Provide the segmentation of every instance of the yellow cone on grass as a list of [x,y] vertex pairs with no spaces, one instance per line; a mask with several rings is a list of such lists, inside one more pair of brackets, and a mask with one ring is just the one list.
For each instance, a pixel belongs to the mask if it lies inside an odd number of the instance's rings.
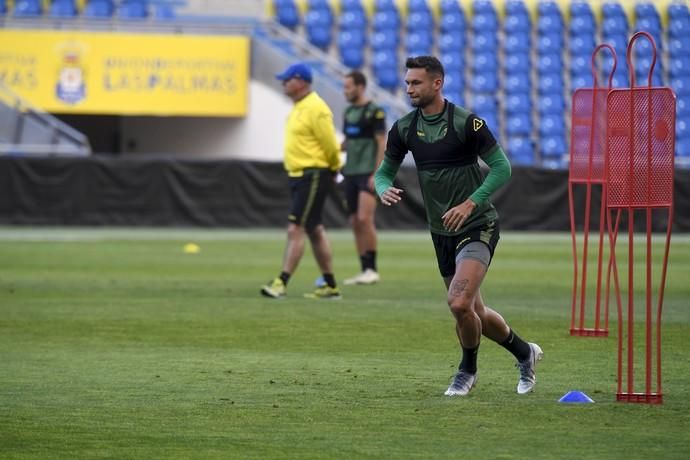
[[183,249],[184,253],[190,254],[194,254],[199,253],[201,249],[200,246],[194,243],[189,243],[185,245]]

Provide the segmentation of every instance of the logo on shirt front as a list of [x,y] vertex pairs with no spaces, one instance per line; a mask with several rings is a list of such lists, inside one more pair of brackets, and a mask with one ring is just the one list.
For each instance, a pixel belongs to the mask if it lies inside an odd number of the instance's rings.
[[473,122],[473,129],[475,132],[479,130],[484,124],[483,120],[479,119],[474,119]]

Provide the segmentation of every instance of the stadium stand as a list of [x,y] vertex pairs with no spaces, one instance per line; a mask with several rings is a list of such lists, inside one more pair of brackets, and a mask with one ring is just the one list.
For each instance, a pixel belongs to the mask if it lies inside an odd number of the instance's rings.
[[[644,29],[654,37],[658,54],[652,76],[652,84],[672,86],[677,96],[677,164],[690,164],[690,39],[690,14],[686,0],[645,1],[611,0],[600,1],[579,0],[266,0],[277,23],[339,61],[347,68],[364,70],[379,85],[406,104],[402,79],[404,58],[409,55],[432,54],[439,56],[447,71],[445,90],[447,99],[475,111],[485,119],[515,163],[560,168],[567,167],[570,96],[576,88],[592,86],[591,53],[598,43],[610,43],[619,55],[613,81],[614,87],[628,87],[631,77],[625,58],[626,44],[633,33]],[[106,18],[137,22],[185,20],[186,15],[178,12],[188,0],[16,0],[12,2],[0,0],[0,14],[13,18],[50,17],[64,19],[79,17],[87,19]],[[651,62],[651,44],[639,39],[634,48],[634,77],[638,85],[646,84]],[[605,51],[597,61],[599,76],[606,75],[614,60]],[[285,52],[295,54],[294,44],[283,37],[271,43]]]

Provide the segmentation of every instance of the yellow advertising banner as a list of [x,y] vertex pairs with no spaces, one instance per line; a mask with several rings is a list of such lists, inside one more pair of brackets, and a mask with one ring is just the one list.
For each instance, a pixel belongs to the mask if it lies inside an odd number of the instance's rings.
[[68,31],[0,30],[0,81],[39,108],[54,113],[143,115],[228,116],[245,116],[247,111],[249,71],[249,38],[234,36],[208,36],[108,33]]

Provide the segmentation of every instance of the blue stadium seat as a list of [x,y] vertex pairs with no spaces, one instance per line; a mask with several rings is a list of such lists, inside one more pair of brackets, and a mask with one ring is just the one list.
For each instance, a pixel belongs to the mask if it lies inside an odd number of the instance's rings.
[[559,158],[568,153],[568,150],[566,144],[565,139],[563,135],[551,135],[542,137],[541,142],[541,153],[544,157]]
[[679,2],[674,2],[669,4],[667,10],[669,18],[680,17],[690,17],[690,10],[687,5]]
[[365,59],[364,47],[350,46],[339,46],[341,60],[342,64],[349,68],[354,69],[359,69],[363,67]]
[[477,92],[490,93],[497,91],[498,87],[498,83],[497,78],[495,73],[481,73],[479,74],[475,74],[471,77],[470,82],[470,89]]
[[630,85],[629,76],[627,73],[623,74],[617,70],[615,75],[613,76],[612,83],[613,88],[629,88]]
[[520,73],[506,75],[504,82],[504,90],[508,93],[514,94],[515,93],[527,93],[530,89],[530,81],[529,74]]
[[546,73],[540,74],[538,80],[538,84],[537,89],[540,94],[553,93],[562,93],[564,86],[562,74],[560,72]]
[[49,12],[51,17],[58,17],[65,18],[76,17],[78,13],[74,0],[53,0],[53,2],[51,3]]
[[330,13],[325,10],[319,9],[312,9],[305,14],[304,22],[308,41],[315,46],[323,50],[327,50],[331,44],[332,38],[332,23],[333,19]]
[[678,117],[676,120],[676,138],[690,138],[690,117]]
[[382,49],[373,53],[372,58],[372,66],[375,72],[378,69],[392,69],[398,72],[398,62],[396,50],[392,49]]
[[528,113],[514,113],[516,114],[511,114],[506,117],[506,133],[510,136],[519,136],[521,135],[526,136],[530,135],[532,127],[531,118]]
[[516,137],[509,137],[507,143],[507,151],[512,165],[531,166],[534,164],[534,149],[531,140],[527,137],[520,136]]
[[539,73],[555,73],[560,72],[563,68],[563,63],[560,54],[548,54],[539,56],[537,60],[537,69]]
[[635,24],[635,31],[644,31],[648,32],[653,35],[661,35],[662,27],[659,18],[638,18]]
[[588,17],[593,19],[593,12],[590,5],[587,1],[581,0],[573,0],[570,4],[570,11],[571,17]]
[[[571,75],[571,90],[574,91],[579,88],[592,88],[594,83],[592,74],[589,72],[580,73]],[[599,81],[599,86],[604,86],[608,84],[608,80],[604,81]]]
[[496,72],[498,68],[498,56],[494,53],[474,53],[472,61],[472,69],[474,73],[491,72]]
[[341,50],[344,48],[356,48],[363,49],[366,43],[366,39],[364,31],[356,29],[347,29],[338,32],[337,39],[338,46]]
[[122,19],[129,20],[142,20],[148,18],[148,12],[147,5],[144,1],[131,0],[121,3],[118,10],[118,17]]
[[33,17],[42,15],[42,9],[41,5],[40,0],[17,0],[14,7],[13,14],[16,17]]
[[669,59],[669,66],[668,70],[671,78],[676,77],[686,76],[690,76],[690,56],[682,56]]
[[371,35],[371,46],[374,51],[385,49],[394,49],[398,47],[399,42],[399,38],[398,31],[394,29],[386,29],[382,30],[376,31]]
[[682,16],[676,16],[670,18],[668,26],[668,32],[669,36],[674,38],[678,37],[682,37],[687,38],[690,34],[690,17]]
[[511,33],[505,35],[504,40],[504,50],[509,53],[522,53],[530,51],[530,38],[528,34],[518,33]]
[[364,12],[364,9],[361,0],[341,0],[340,5],[342,12],[348,12],[355,11]]
[[460,51],[450,51],[448,52],[441,52],[439,59],[443,65],[446,73],[457,72],[464,72],[464,63],[465,65],[464,54]]
[[375,0],[375,7],[376,11],[383,11],[392,12],[398,15],[398,10],[396,5],[395,0]]
[[444,80],[444,92],[461,93],[464,89],[464,79],[461,73],[457,72],[450,72],[446,74]]
[[602,5],[602,11],[604,18],[619,17],[626,17],[626,14],[621,4],[615,1],[608,1]]
[[490,31],[496,31],[498,28],[498,20],[495,14],[494,15],[482,14],[475,14],[472,18],[472,28],[475,33],[478,33]]
[[537,29],[538,33],[543,34],[559,33],[559,34],[563,32],[563,20],[561,16],[554,16],[549,15],[545,16],[540,16],[537,21]]
[[508,0],[505,4],[505,10],[506,16],[528,16],[529,14],[525,3],[521,0]]
[[462,9],[458,0],[440,0],[440,10],[442,14],[454,13],[458,13],[458,12],[462,13]]
[[681,139],[676,139],[676,150],[675,152],[676,156],[685,157],[690,157],[690,138],[685,138]]
[[172,5],[168,4],[156,4],[153,11],[153,15],[154,19],[163,21],[175,19],[176,17],[175,11]]
[[434,25],[434,21],[432,16],[430,12],[425,12],[417,11],[409,14],[407,18],[407,22],[406,26],[408,31],[423,31],[432,32]]
[[545,137],[551,135],[556,135],[562,137],[565,135],[565,124],[563,116],[559,114],[545,114],[540,117],[539,122],[539,132],[541,137]]
[[456,105],[463,106],[465,105],[464,94],[462,91],[454,91],[452,92],[448,91],[444,91],[444,94],[445,98]]
[[307,2],[309,10],[330,10],[330,7],[329,0],[308,0],[308,2]]
[[530,98],[528,93],[507,94],[504,100],[504,106],[506,113],[510,114],[517,113],[531,113],[531,105]]
[[537,100],[537,109],[540,114],[554,113],[558,114],[562,114],[565,107],[565,103],[563,95],[556,93],[548,94],[541,95]]
[[332,35],[331,28],[318,25],[305,25],[306,29],[306,35],[309,42],[316,47],[321,49],[325,51],[329,48],[332,41]]
[[333,16],[329,10],[319,9],[311,9],[304,15],[304,22],[307,27],[311,26],[318,27],[332,27],[334,20]]
[[421,12],[424,13],[431,13],[427,0],[408,0],[408,11],[411,13]]
[[[617,55],[619,60],[624,60],[627,52],[628,40],[627,33],[618,33],[614,34],[605,34],[603,37],[603,42],[611,45],[614,49]],[[641,42],[645,42],[648,47],[650,41],[641,39],[636,41],[634,46],[636,52],[643,46]],[[608,50],[604,50],[605,53],[609,53]]]
[[591,73],[591,57],[584,54],[579,55],[571,56],[569,70],[571,75],[587,73]]
[[342,29],[354,29],[365,30],[367,26],[367,18],[366,13],[362,10],[352,10],[350,11],[346,11],[340,14],[338,18],[339,22],[339,27]]
[[589,16],[576,16],[571,17],[569,29],[571,36],[578,36],[582,34],[594,34],[596,31],[596,24],[594,18]]
[[417,30],[406,34],[405,39],[405,48],[408,55],[414,56],[431,54],[431,50],[433,45],[433,36],[431,31],[427,30]]
[[605,19],[602,24],[602,33],[607,34],[616,34],[627,33],[628,29],[627,16],[613,16]]
[[464,52],[464,48],[466,44],[464,34],[455,32],[457,33],[443,33],[439,36],[438,41],[438,45],[440,53],[459,52]]
[[[644,2],[636,3],[634,9],[636,18],[648,18],[653,17],[659,19],[659,13],[656,8],[652,3]],[[671,13],[671,9],[669,5],[669,13]]]
[[690,98],[684,97],[679,97],[676,101],[676,111],[677,117],[690,117]]
[[570,37],[569,45],[571,54],[574,55],[578,54],[591,55],[595,48],[595,43],[593,35],[582,34],[578,34],[578,35]]
[[381,68],[374,71],[374,75],[379,86],[390,91],[395,91],[399,87],[400,83],[400,75],[397,68]]
[[690,56],[690,42],[686,39],[672,38],[668,40],[668,48],[669,54],[671,57]]
[[539,2],[537,8],[539,18],[540,17],[561,17],[561,12],[559,7],[557,3],[553,1],[549,0],[544,0]]
[[85,6],[82,14],[84,17],[97,19],[100,18],[111,18],[114,12],[114,8],[113,4],[111,0],[90,0]]
[[400,18],[397,12],[391,11],[377,11],[374,15],[372,21],[372,25],[375,31],[376,30],[393,29],[397,30],[400,26]]
[[490,32],[488,33],[479,33],[475,32],[472,39],[471,47],[473,52],[497,52],[498,40],[496,35]]
[[[274,5],[277,21],[283,26],[292,30],[294,30],[300,23],[300,15],[294,0],[274,0]],[[99,6],[99,13],[103,11]],[[94,3],[94,0],[93,0],[89,3]]]
[[439,25],[440,31],[443,33],[455,33],[463,31],[466,27],[466,23],[465,18],[462,12],[459,11],[455,13],[443,13],[440,18]]
[[7,12],[7,7],[6,0],[0,0],[0,15],[5,15]]
[[497,104],[496,97],[492,94],[473,94],[471,99],[472,103],[472,110],[478,113],[491,113],[496,112],[497,108]]
[[563,38],[561,34],[549,33],[551,34],[541,34],[537,39],[537,50],[539,54],[554,53],[560,53],[563,48]]
[[492,0],[474,0],[472,6],[473,11],[475,15],[479,14],[486,15],[492,15],[496,16],[496,11],[493,4]]
[[[529,16],[517,15],[507,15],[504,21],[503,28],[505,32],[529,32],[531,26]],[[514,1],[510,3],[518,3]]]
[[517,53],[505,54],[503,60],[504,71],[507,76],[515,74],[528,74],[531,69],[530,64],[530,56],[528,52],[519,52]]

